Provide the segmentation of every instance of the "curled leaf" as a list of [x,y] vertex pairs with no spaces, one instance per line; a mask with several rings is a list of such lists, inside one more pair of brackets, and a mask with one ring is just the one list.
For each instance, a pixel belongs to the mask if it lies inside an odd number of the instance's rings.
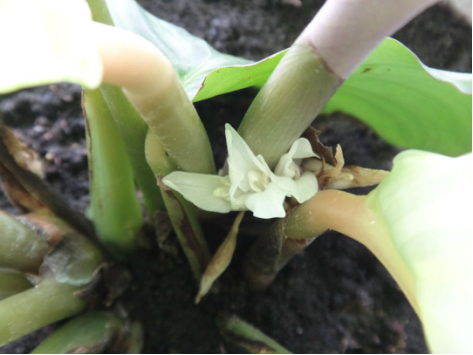
[[196,297],[195,302],[199,303],[202,297],[206,295],[215,281],[226,269],[229,265],[236,247],[236,241],[240,224],[244,216],[244,212],[240,212],[235,219],[235,220],[229,233],[226,238],[220,246],[208,265],[202,278],[198,295]]
[[317,130],[312,127],[308,127],[301,137],[308,139],[311,144],[313,151],[320,157],[321,157],[324,162],[334,166],[338,163],[335,158],[331,147],[326,147],[319,139],[320,134],[321,132]]

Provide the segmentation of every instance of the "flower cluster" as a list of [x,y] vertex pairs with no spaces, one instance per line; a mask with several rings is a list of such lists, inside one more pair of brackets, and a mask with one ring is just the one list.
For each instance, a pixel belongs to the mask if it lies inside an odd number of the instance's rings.
[[303,159],[317,156],[313,151],[310,143],[306,138],[301,138],[294,142],[288,153],[284,154],[280,159],[273,173],[261,155],[255,156],[248,145],[228,123],[225,130],[228,153],[228,173],[226,177],[185,172],[173,172],[163,179],[164,184],[180,193],[188,200],[203,210],[214,212],[225,213],[232,211],[252,211],[255,217],[267,219],[285,217],[286,213],[283,204],[286,197],[293,197],[300,203],[307,201],[318,191],[318,184],[315,175],[310,172],[302,172],[300,166]]

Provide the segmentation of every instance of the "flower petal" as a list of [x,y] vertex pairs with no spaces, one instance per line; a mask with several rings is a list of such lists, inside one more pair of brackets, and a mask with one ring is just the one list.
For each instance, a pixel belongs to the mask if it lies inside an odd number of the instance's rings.
[[208,211],[222,213],[228,213],[231,209],[230,201],[227,200],[221,197],[217,197],[214,193],[216,189],[228,187],[229,184],[228,177],[222,177],[215,175],[211,175],[183,172],[174,172],[166,176],[162,181],[164,184],[183,195],[185,199],[191,202],[201,209]]
[[235,185],[241,188],[246,193],[250,188],[246,176],[249,171],[255,171],[265,173],[270,169],[265,167],[265,165],[256,157],[247,144],[229,124],[225,124],[225,131],[228,153],[229,156],[228,161],[230,180],[232,182],[232,186]]
[[294,162],[295,159],[302,159],[312,157],[318,157],[313,151],[310,142],[304,138],[300,138],[294,142],[290,149],[288,153],[284,154],[280,159],[277,165],[275,170],[275,174],[279,176],[285,176],[290,178],[299,177],[300,171],[297,162]]
[[314,174],[310,172],[305,172],[297,181],[287,177],[273,176],[272,178],[273,184],[278,185],[281,189],[285,191],[286,196],[290,197],[294,197],[300,204],[308,200],[316,194],[318,190],[318,184],[317,179]]
[[316,154],[314,153],[311,145],[307,138],[300,138],[294,142],[288,154],[290,154],[293,160],[294,159],[302,159],[312,157],[316,157],[321,158]]
[[260,193],[256,193],[248,194],[246,200],[246,207],[253,212],[254,216],[260,218],[264,219],[277,218],[281,218],[285,217],[286,213],[283,205],[286,195],[285,191],[280,188],[277,184],[272,183],[268,186],[266,190]]

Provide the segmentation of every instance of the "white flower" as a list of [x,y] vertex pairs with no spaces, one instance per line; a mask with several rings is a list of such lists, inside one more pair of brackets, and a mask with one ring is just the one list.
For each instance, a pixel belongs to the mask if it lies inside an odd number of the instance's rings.
[[286,213],[283,204],[286,197],[293,197],[300,203],[304,202],[311,198],[318,190],[317,180],[314,174],[309,172],[301,173],[300,164],[302,159],[316,156],[308,140],[303,138],[298,139],[292,146],[289,152],[283,155],[278,163],[274,173],[270,169],[261,155],[255,156],[247,144],[228,123],[225,130],[228,152],[228,159],[229,175],[225,177],[184,172],[173,172],[163,179],[164,184],[182,194],[186,199],[202,209],[213,212],[226,213],[230,211],[240,211],[251,210],[255,217],[269,219],[267,218],[285,217]]

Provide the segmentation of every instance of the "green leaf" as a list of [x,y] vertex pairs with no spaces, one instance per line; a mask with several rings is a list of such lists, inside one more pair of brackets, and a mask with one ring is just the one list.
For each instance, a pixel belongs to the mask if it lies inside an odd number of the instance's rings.
[[248,64],[250,61],[240,58],[220,53],[214,49],[205,41],[192,35],[185,30],[179,27],[157,18],[143,9],[133,0],[106,0],[109,11],[115,26],[135,33],[140,35],[154,44],[170,59],[179,75],[189,97],[194,98],[199,90],[206,76],[217,68],[236,65]]
[[[414,293],[417,300],[419,317],[422,321],[427,340],[431,351],[435,353],[471,353],[472,318],[472,229],[470,203],[472,190],[471,183],[473,158],[471,154],[453,158],[426,152],[408,150],[395,157],[393,171],[368,197],[368,205],[381,219],[397,251],[415,279]],[[396,265],[389,260],[385,264]]]
[[426,150],[452,156],[457,156],[471,151],[472,143],[471,74],[452,73],[428,68],[408,49],[400,43],[392,39],[385,39],[346,81],[324,109],[325,113],[340,111],[355,116],[368,125],[390,143],[401,147]]
[[[393,39],[385,39],[346,81],[324,109],[324,113],[340,111],[356,117],[371,127],[391,144],[406,148],[415,148],[455,156],[471,151],[472,140],[471,135],[471,74],[455,73],[428,68],[407,48]],[[253,86],[260,87],[264,84],[285,53],[285,50],[255,63],[220,53],[212,48],[203,40],[193,36],[183,29],[163,21],[148,13],[132,0],[106,0],[116,26],[136,33],[148,39],[164,52],[174,64],[189,97],[195,102],[223,94]]]
[[286,50],[274,54],[256,63],[244,65],[237,65],[218,68],[208,74],[201,85],[199,90],[193,98],[194,102],[205,100],[216,96],[247,88],[253,86],[258,87],[262,87],[286,53]]

